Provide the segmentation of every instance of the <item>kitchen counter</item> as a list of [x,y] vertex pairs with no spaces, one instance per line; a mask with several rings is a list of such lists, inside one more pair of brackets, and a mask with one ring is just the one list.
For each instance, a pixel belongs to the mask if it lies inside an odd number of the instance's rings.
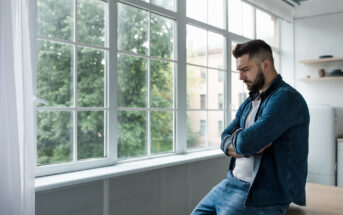
[[318,184],[308,183],[306,185],[306,194],[307,206],[303,207],[295,205],[296,204],[291,204],[289,209],[285,215],[343,215],[343,187],[330,186]]

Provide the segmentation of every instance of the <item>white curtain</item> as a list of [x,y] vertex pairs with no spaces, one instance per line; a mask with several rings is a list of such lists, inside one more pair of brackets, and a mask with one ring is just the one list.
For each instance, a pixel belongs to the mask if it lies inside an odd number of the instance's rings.
[[31,54],[34,49],[35,26],[31,24],[35,23],[33,9],[34,11],[35,1],[25,0],[0,0],[0,215],[34,215],[35,211],[34,173],[36,157],[34,127],[34,115],[32,99],[33,92],[32,75],[34,58]]

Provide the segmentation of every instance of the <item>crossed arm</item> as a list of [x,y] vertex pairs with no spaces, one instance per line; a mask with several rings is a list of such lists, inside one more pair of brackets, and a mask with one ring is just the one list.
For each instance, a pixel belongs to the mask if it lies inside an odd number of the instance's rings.
[[294,93],[287,91],[276,92],[274,99],[270,99],[269,103],[264,109],[262,114],[253,125],[246,129],[240,128],[240,121],[244,105],[242,104],[236,115],[235,119],[232,122],[224,131],[221,136],[222,140],[221,147],[225,154],[234,157],[250,156],[256,154],[261,153],[266,149],[271,146],[272,142],[276,139],[289,128],[297,123],[299,119],[299,109],[294,101]]

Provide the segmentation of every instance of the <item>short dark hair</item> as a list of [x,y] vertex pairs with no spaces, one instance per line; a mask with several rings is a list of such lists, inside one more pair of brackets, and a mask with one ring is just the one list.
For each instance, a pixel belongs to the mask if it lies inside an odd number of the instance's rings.
[[274,62],[274,61],[271,47],[264,41],[262,40],[253,40],[243,43],[237,44],[232,52],[234,57],[237,59],[238,58],[246,54],[249,54],[249,58],[253,58],[255,57],[259,59],[260,61],[259,63],[264,60],[267,59],[271,61],[273,66]]

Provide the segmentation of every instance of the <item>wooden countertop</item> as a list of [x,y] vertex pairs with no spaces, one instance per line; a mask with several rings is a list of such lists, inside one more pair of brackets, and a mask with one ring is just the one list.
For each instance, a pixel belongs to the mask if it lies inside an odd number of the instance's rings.
[[289,209],[285,215],[343,215],[343,187],[339,187],[323,185],[319,184],[307,183],[306,186],[306,194],[307,206],[303,207],[295,205],[296,204],[291,204]]

